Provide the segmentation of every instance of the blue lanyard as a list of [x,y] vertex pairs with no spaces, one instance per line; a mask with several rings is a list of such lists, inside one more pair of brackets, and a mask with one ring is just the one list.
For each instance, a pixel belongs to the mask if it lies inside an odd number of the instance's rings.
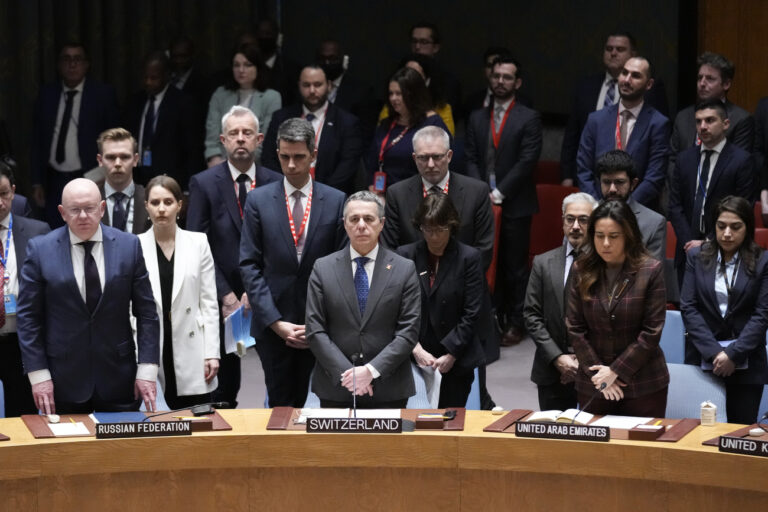
[[703,158],[701,158],[698,167],[698,175],[699,187],[702,192],[702,200],[703,204],[706,201],[708,184],[709,179],[712,173],[711,158],[712,155],[710,153],[710,165],[709,174],[706,178],[708,183],[704,183],[702,175],[702,169],[704,160],[707,156],[702,153]]
[[5,270],[4,274],[7,274],[7,265],[8,255],[10,244],[11,236],[13,221],[12,214],[9,213],[9,224],[8,231],[5,244],[5,249],[2,256],[0,256],[0,262]]

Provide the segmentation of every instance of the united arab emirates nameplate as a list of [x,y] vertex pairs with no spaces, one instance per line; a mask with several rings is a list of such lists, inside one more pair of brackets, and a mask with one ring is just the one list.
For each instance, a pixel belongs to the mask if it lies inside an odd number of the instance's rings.
[[532,422],[517,422],[515,425],[515,436],[520,437],[585,441],[608,442],[610,439],[610,428],[601,426],[596,426],[556,423]]

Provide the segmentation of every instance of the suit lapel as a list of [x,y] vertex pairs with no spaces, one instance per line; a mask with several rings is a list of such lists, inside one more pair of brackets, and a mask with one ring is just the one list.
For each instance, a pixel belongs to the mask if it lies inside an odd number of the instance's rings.
[[320,131],[320,139],[318,145],[318,153],[323,152],[331,147],[335,136],[336,109],[333,104],[329,104],[328,110],[325,117],[323,124]]
[[191,258],[178,257],[181,255],[195,254],[194,249],[191,245],[185,233],[177,227],[176,232],[174,254],[174,275],[172,289],[171,305],[174,303],[180,291],[184,279],[185,269]]
[[[154,298],[157,304],[162,306],[162,300],[161,289],[159,279],[159,265],[157,257],[157,253],[156,242],[153,230],[149,230],[146,236],[148,237],[148,242],[145,242],[142,247],[143,255],[150,280]],[[176,272],[174,267],[174,277]]]
[[230,175],[227,162],[223,162],[220,166],[219,170],[216,174],[216,185],[218,189],[218,197],[223,202],[225,207],[237,229],[239,235],[242,229],[242,220],[238,205],[238,200],[234,191],[234,185]]
[[[298,267],[298,260],[296,256],[296,248],[291,231],[287,211],[285,189],[282,180],[274,190],[272,198],[273,202],[272,208],[275,213],[278,230],[285,245],[288,249],[287,253],[294,255],[292,259]],[[300,227],[301,220],[294,219],[296,229]],[[313,201],[314,204],[314,196]]]
[[383,247],[379,246],[378,256],[375,262],[373,278],[369,292],[365,311],[362,320],[362,326],[366,324],[381,297],[383,292],[387,287],[392,275],[392,266],[393,258],[392,253],[386,251]]
[[78,298],[74,299],[80,304],[84,312],[90,316],[86,303],[81,294],[75,277],[72,259],[70,237],[68,228],[65,225],[61,230],[61,236],[57,239],[59,255],[58,260],[64,263],[62,269],[69,284],[70,292],[71,296]]
[[[301,263],[302,265],[307,260],[304,256],[308,254],[311,249],[312,245],[318,225],[320,225],[324,210],[324,196],[321,190],[317,187],[317,183],[313,181],[312,192],[312,199],[308,229],[306,234]],[[301,224],[301,220],[294,219],[297,230]],[[293,241],[291,235],[291,242]],[[287,209],[286,216],[287,218]]]
[[558,251],[556,255],[550,260],[548,271],[548,276],[550,280],[550,285],[553,290],[563,290],[563,293],[555,293],[555,297],[558,305],[558,311],[564,311],[564,300],[565,288],[564,284],[565,274],[565,264],[567,256],[565,253],[566,249],[566,245],[563,245],[562,250]]
[[450,197],[456,208],[457,212],[464,212],[465,210],[464,206],[467,199],[466,194],[464,194],[464,188],[460,178],[456,179],[458,173],[450,172],[448,195]]
[[443,255],[439,260],[437,272],[434,283],[429,292],[430,295],[436,292],[440,285],[445,281],[445,277],[456,263],[458,249],[455,241],[450,240],[448,246],[447,246]]
[[[27,237],[23,226],[17,222],[17,218],[14,214],[12,217],[13,226],[11,231],[13,240],[16,259],[16,265],[19,272],[26,256],[24,248],[26,247],[27,241]],[[5,240],[0,240],[5,252]]]
[[118,261],[117,260],[120,255],[117,253],[116,240],[115,235],[109,234],[103,228],[102,233],[102,239],[105,275],[105,281],[102,287],[102,294],[94,311],[94,315],[98,313],[105,296],[108,292],[108,288],[117,272]]
[[349,248],[346,248],[338,253],[334,269],[341,294],[354,317],[360,321],[361,317],[357,300],[357,293],[354,285],[354,281],[352,271],[352,265]]
[[428,256],[427,257],[428,251],[425,241],[421,240],[417,248],[414,261],[418,275],[421,288],[423,291],[425,296],[429,296],[431,291],[429,282],[430,276],[429,277]]
[[638,149],[639,141],[645,140],[645,133],[648,128],[651,116],[649,110],[650,106],[646,103],[641,110],[633,128],[627,144],[626,152],[631,154]]
[[715,189],[719,180],[724,173],[725,168],[728,164],[731,157],[730,152],[730,145],[727,141],[721,153],[718,157],[716,164],[712,172],[707,185],[707,190],[708,194]]

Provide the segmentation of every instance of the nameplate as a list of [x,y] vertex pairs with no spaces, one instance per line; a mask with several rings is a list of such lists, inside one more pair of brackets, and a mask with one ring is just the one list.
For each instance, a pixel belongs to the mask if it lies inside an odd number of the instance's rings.
[[402,418],[307,418],[307,426],[306,431],[310,433],[402,433]]
[[145,422],[107,423],[95,423],[96,439],[128,438],[141,437],[172,436],[191,435],[192,431],[192,421],[147,421]]
[[610,439],[610,427],[570,424],[534,422],[517,422],[515,425],[515,436],[520,437],[585,441],[608,442]]
[[768,457],[768,441],[759,440],[755,440],[748,438],[744,438],[724,436],[720,436],[718,446],[720,452],[724,452],[764,457]]

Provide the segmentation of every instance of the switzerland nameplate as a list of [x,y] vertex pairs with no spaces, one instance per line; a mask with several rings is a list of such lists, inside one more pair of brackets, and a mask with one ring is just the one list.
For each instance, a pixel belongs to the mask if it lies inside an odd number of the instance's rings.
[[519,437],[585,441],[608,442],[610,439],[610,429],[607,427],[559,423],[529,422],[517,422],[515,425],[515,435]]
[[139,437],[172,436],[191,435],[192,431],[192,426],[191,421],[157,421],[153,422],[148,421],[144,422],[106,423],[96,423],[96,439],[126,438]]
[[307,418],[307,419],[307,426],[306,431],[312,433],[402,433],[402,418]]

